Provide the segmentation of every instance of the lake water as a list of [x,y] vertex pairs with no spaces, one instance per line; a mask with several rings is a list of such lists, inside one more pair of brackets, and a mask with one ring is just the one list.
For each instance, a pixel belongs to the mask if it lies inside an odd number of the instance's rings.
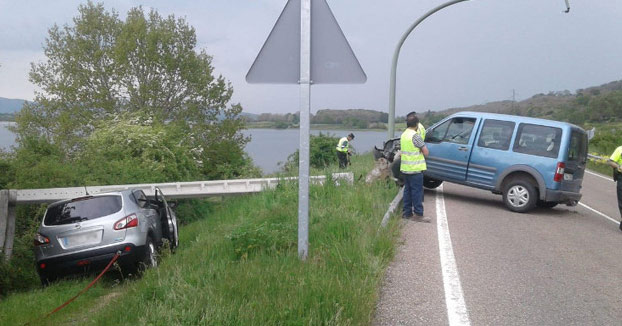
[[[280,168],[278,164],[286,161],[288,156],[296,151],[299,147],[299,129],[293,129],[277,130],[275,129],[249,129],[242,132],[246,135],[252,137],[250,142],[246,145],[246,151],[253,160],[255,164],[261,168],[264,173],[272,173],[278,171]],[[351,143],[351,147],[353,147],[357,153],[371,152],[374,146],[381,147],[383,143],[387,138],[387,132],[383,131],[354,131],[355,138]],[[321,132],[324,134],[330,134],[340,138],[345,136],[350,132],[342,130],[311,130],[312,135],[317,135]]]
[[15,135],[7,129],[7,127],[14,124],[13,122],[0,121],[0,149],[6,150],[10,149],[10,146],[15,144]]
[[[286,129],[282,130],[272,129],[249,129],[242,132],[245,136],[251,136],[251,140],[246,147],[246,151],[253,160],[255,164],[261,168],[264,173],[273,173],[280,169],[279,163],[286,161],[288,156],[296,151],[299,147],[299,129]],[[354,131],[355,137],[351,144],[357,153],[364,153],[372,150],[374,146],[381,147],[383,142],[387,137],[387,133],[383,131]],[[6,150],[10,149],[10,146],[15,144],[15,135],[5,128],[13,122],[0,122],[0,148]],[[342,130],[312,130],[311,133],[317,135],[321,132],[325,134],[330,134],[340,138],[347,135],[350,132]]]

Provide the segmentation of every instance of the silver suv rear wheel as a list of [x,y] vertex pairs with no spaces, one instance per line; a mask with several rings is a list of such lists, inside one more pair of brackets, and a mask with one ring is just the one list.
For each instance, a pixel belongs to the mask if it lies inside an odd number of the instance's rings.
[[157,267],[158,263],[157,258],[157,251],[154,242],[150,239],[152,238],[148,238],[147,248],[147,255],[145,259],[146,267],[149,268]]

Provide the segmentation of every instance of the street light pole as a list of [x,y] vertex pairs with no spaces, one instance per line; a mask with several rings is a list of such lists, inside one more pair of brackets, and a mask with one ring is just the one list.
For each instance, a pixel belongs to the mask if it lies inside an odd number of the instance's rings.
[[[391,70],[391,74],[389,100],[388,134],[388,139],[394,138],[395,126],[395,99],[396,91],[395,87],[396,81],[396,69],[401,47],[406,39],[414,29],[416,27],[424,20],[441,9],[462,2],[470,0],[454,0],[441,5],[431,10],[414,22],[403,35],[397,45],[394,53]],[[570,7],[569,0],[565,0],[566,8],[565,13],[570,12]]]
[[396,91],[395,87],[396,81],[396,69],[400,51],[403,44],[406,39],[414,29],[416,27],[429,16],[446,7],[469,0],[453,0],[439,6],[431,10],[414,22],[403,35],[397,45],[393,57],[391,72],[389,103],[388,132],[388,138],[390,139],[394,137],[395,127],[395,95]]

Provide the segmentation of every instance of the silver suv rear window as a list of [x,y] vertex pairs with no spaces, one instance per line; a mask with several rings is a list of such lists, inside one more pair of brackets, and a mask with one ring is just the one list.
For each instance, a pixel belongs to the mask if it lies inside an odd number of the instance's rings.
[[94,219],[113,214],[120,211],[122,207],[122,201],[121,196],[113,195],[108,196],[84,197],[75,199],[71,201],[48,207],[44,219],[44,224],[49,226],[52,225],[60,225],[80,222]]

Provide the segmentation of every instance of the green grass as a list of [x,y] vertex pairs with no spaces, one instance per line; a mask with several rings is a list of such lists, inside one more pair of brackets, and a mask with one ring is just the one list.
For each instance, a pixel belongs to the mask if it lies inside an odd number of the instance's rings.
[[[370,325],[382,276],[394,253],[399,227],[396,219],[385,229],[379,230],[380,220],[397,191],[393,184],[381,182],[369,185],[357,180],[354,185],[311,186],[310,196],[309,257],[304,263],[297,258],[297,183],[286,183],[273,190],[251,195],[229,198],[219,203],[203,202],[199,205],[210,205],[210,217],[185,225],[181,230],[181,244],[178,252],[165,258],[157,269],[150,270],[140,279],[117,283],[109,279],[44,322],[58,325]],[[7,296],[0,304],[0,325],[19,325],[51,310],[79,291],[89,280],[61,281],[49,288]],[[373,165],[371,155],[354,156],[352,169],[357,177],[366,173]]]

